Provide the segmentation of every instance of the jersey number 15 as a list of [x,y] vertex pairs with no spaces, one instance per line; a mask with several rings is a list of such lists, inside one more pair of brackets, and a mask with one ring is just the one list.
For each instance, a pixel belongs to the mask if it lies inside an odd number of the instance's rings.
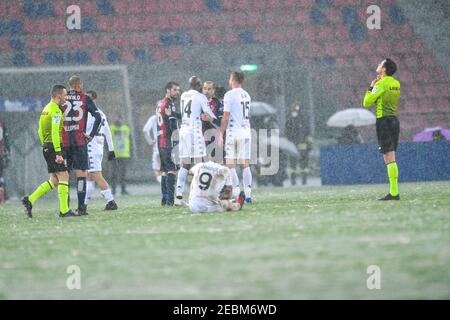
[[248,119],[249,117],[249,108],[250,102],[248,101],[241,101],[241,104],[243,108],[243,115],[244,119]]

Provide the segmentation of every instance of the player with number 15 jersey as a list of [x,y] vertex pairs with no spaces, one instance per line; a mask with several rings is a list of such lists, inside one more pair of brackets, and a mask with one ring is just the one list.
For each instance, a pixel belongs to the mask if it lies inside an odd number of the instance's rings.
[[250,159],[251,141],[251,130],[249,118],[251,99],[250,95],[241,87],[230,90],[224,95],[224,112],[229,112],[229,121],[226,130],[226,141],[225,148],[226,154],[225,158],[230,159],[246,159],[246,160]]
[[233,71],[230,75],[229,82],[231,90],[226,93],[224,97],[224,112],[221,123],[221,129],[222,137],[226,131],[225,152],[226,163],[230,170],[232,178],[234,197],[240,193],[240,186],[238,178],[235,167],[239,162],[242,170],[244,191],[246,196],[246,203],[252,203],[251,193],[252,181],[252,174],[250,169],[251,143],[251,131],[249,118],[251,101],[251,97],[242,87],[244,79],[244,75],[242,71]]

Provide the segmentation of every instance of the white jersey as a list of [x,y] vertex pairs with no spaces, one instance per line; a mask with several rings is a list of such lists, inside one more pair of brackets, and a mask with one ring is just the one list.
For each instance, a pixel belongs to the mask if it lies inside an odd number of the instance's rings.
[[220,193],[225,185],[232,186],[231,175],[229,168],[210,161],[203,163],[198,163],[190,170],[193,175],[193,179],[191,183],[191,188],[189,198],[190,203],[199,199],[205,199],[213,203],[217,203],[219,200]]
[[148,144],[151,145],[155,144],[155,143],[157,139],[157,124],[156,115],[152,115],[148,120],[144,126],[143,129],[144,136]]
[[[93,140],[89,144],[97,146],[97,150],[101,146],[102,152],[103,150],[104,138],[105,136],[108,147],[108,151],[114,151],[114,147],[111,133],[107,119],[105,114],[97,107],[98,110],[101,117],[101,122],[99,127],[99,131],[94,135]],[[95,119],[89,112],[86,127],[86,132],[89,133],[92,131]]]
[[182,122],[180,130],[187,129],[198,128],[202,126],[202,122],[200,118],[202,112],[208,113],[214,120],[216,118],[209,106],[208,100],[206,96],[199,92],[192,89],[188,91],[183,93],[180,100],[181,106],[182,118]]
[[249,119],[251,99],[250,95],[242,88],[236,88],[227,92],[224,97],[224,112],[229,112],[230,114],[227,131],[240,131],[240,129],[244,129],[245,132],[249,134],[250,132],[250,123]]
[[157,126],[157,120],[156,115],[154,115],[149,118],[144,126],[143,130],[144,136],[146,140],[149,145],[153,145],[152,158],[152,169],[155,171],[160,171],[161,166],[158,147],[156,142],[157,142],[158,131]]

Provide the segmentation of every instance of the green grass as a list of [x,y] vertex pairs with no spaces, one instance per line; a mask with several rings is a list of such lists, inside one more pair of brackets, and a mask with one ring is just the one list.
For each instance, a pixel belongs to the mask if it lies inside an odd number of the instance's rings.
[[[260,189],[254,192],[255,203],[238,213],[191,215],[185,208],[161,208],[157,196],[130,196],[118,198],[119,211],[109,214],[100,210],[105,205],[101,199],[92,200],[89,216],[64,219],[57,217],[56,197],[36,203],[33,219],[27,219],[18,201],[0,207],[0,299],[34,298],[53,299],[109,298],[180,299],[297,299],[312,298],[337,299],[427,298],[450,299],[450,182],[401,184],[402,201],[389,203],[373,200],[385,193],[386,185],[306,188]],[[66,285],[68,265],[78,265],[81,269],[81,290],[68,290]],[[368,265],[378,265],[381,269],[381,290],[368,290],[366,285]]]

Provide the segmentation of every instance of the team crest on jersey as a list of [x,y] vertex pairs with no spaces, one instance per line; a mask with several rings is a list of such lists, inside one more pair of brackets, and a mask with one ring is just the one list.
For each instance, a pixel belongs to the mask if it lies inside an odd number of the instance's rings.
[[372,90],[371,93],[374,94],[378,91],[378,87],[375,86]]
[[60,124],[61,118],[60,116],[54,116],[53,118],[54,124]]

